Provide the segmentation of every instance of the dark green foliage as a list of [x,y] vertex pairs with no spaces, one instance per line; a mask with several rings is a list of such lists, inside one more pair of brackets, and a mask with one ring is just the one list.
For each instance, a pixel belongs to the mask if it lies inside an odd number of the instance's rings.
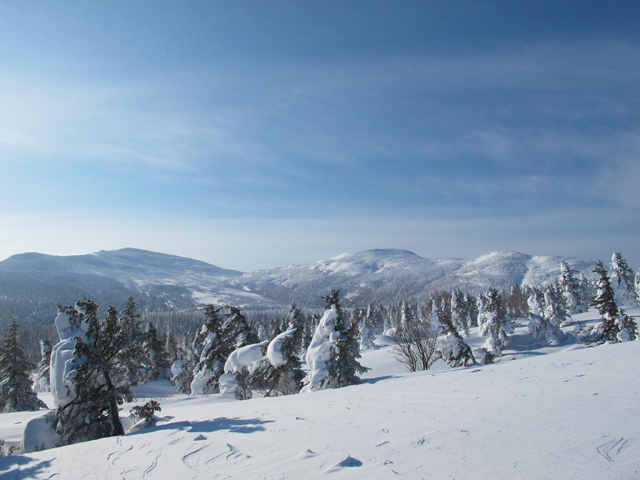
[[159,332],[153,323],[149,323],[145,336],[144,349],[146,358],[148,362],[145,382],[161,379],[167,379],[171,377],[170,368],[171,366],[166,349],[166,337]]
[[127,338],[122,331],[117,312],[114,307],[109,307],[106,319],[102,322],[98,317],[98,307],[93,301],[85,299],[72,307],[59,307],[59,311],[67,313],[71,324],[82,327],[86,333],[84,337],[77,337],[73,353],[75,367],[72,379],[74,394],[69,402],[59,405],[56,414],[58,418],[57,431],[61,436],[62,444],[71,444],[75,442],[125,434],[119,417],[118,408],[123,402],[123,397],[129,394],[129,385],[117,386],[114,380],[119,374],[118,352],[124,348]]
[[244,346],[252,344],[259,343],[259,339],[257,335],[249,325],[244,315],[240,312],[239,308],[232,306],[227,306],[229,312],[225,315],[226,319],[222,327],[221,333],[224,341],[231,351]]
[[135,386],[145,381],[146,373],[145,366],[151,363],[145,352],[144,345],[145,335],[142,329],[140,318],[142,317],[138,312],[138,306],[131,296],[127,302],[126,307],[120,320],[121,333],[126,339],[123,347],[117,354],[118,370],[119,374],[116,380],[119,385],[126,385]]
[[157,419],[157,417],[155,413],[161,411],[160,405],[156,400],[152,400],[141,406],[134,406],[131,410],[129,415],[133,422],[136,423],[144,419],[146,427],[150,427],[154,425]]
[[15,315],[9,328],[5,331],[0,346],[0,411],[7,412],[28,411],[48,408],[36,395],[33,391],[33,383],[30,378],[30,372],[35,366],[28,361],[23,347],[19,342],[18,336],[19,329]]
[[193,373],[194,377],[202,381],[202,384],[198,391],[191,391],[191,393],[206,394],[219,393],[219,387],[218,383],[220,376],[224,374],[224,366],[227,359],[232,350],[222,335],[223,320],[219,314],[222,308],[217,308],[213,305],[205,305],[205,316],[206,320],[202,328],[196,337],[194,344],[194,349],[197,353],[198,361],[194,368]]
[[325,381],[325,387],[335,388],[358,384],[362,382],[358,375],[370,370],[360,364],[357,359],[361,356],[357,339],[358,335],[358,324],[345,319],[344,315],[339,303],[339,290],[332,290],[331,294],[323,298],[325,301],[325,309],[334,308],[338,316],[333,330],[338,334],[332,346],[330,359],[327,363],[327,368],[329,373]]

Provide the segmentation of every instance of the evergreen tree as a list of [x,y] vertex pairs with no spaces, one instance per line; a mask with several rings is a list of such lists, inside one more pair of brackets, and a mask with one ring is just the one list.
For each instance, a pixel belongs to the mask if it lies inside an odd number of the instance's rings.
[[171,375],[171,366],[166,349],[166,338],[160,333],[152,322],[149,322],[145,336],[145,341],[143,346],[148,363],[145,382],[155,381],[161,379],[169,379]]
[[[272,340],[267,347],[267,354],[270,364],[258,368],[252,373],[254,382],[264,380],[268,389],[265,396],[286,395],[298,393],[303,385],[302,381],[305,376],[301,367],[301,361],[298,354],[302,336],[298,334],[298,330],[302,330],[303,326],[299,317],[290,315],[290,329],[284,332]],[[294,303],[291,309],[295,309]]]
[[471,348],[466,344],[453,321],[451,311],[443,298],[440,310],[439,322],[442,332],[447,337],[443,340],[442,357],[450,366],[455,367],[472,365],[476,363]]
[[196,345],[202,345],[199,354],[199,360],[194,369],[194,376],[191,385],[191,395],[201,395],[219,393],[219,379],[224,373],[224,367],[231,350],[222,335],[223,320],[219,314],[222,308],[217,308],[213,305],[205,305],[205,315],[206,321],[201,330],[196,340]]
[[303,351],[302,349],[303,343],[304,330],[305,318],[301,311],[299,310],[294,302],[291,304],[289,313],[287,319],[287,330],[295,330],[291,342],[292,353],[297,356],[301,355]]
[[[551,303],[547,306],[547,301],[552,302],[557,301],[557,297],[543,294],[538,288],[534,287],[528,301],[530,315],[529,330],[530,334],[535,341],[546,341],[553,344],[563,341],[565,337],[564,333],[558,327],[560,319],[556,315],[556,307]],[[551,317],[546,316],[551,314]]]
[[465,294],[465,301],[468,314],[468,321],[467,321],[469,328],[473,327],[478,326],[478,310],[476,298],[469,294]]
[[48,392],[50,389],[50,363],[52,347],[51,342],[47,339],[45,339],[40,341],[41,358],[37,368],[35,379],[34,392]]
[[370,306],[365,313],[361,312],[358,317],[360,324],[360,350],[366,350],[375,348],[375,342],[374,329],[372,323],[371,310]]
[[358,325],[345,319],[344,315],[339,302],[339,290],[332,290],[331,294],[323,298],[325,301],[325,309],[334,309],[337,314],[337,319],[334,326],[334,331],[337,335],[333,342],[331,349],[331,355],[327,367],[329,374],[326,382],[327,387],[334,388],[362,383],[358,375],[365,372],[369,369],[361,365],[358,361],[360,354],[359,346],[357,341],[358,329]]
[[196,353],[193,349],[193,339],[187,332],[182,338],[176,349],[176,356],[171,368],[172,376],[172,380],[181,393],[191,394],[191,386],[194,376],[194,369],[197,363]]
[[240,312],[239,308],[232,306],[227,306],[228,310],[221,332],[223,340],[230,351],[234,350],[247,345],[259,343],[259,338],[249,325],[244,315]]
[[85,335],[76,337],[72,360],[67,361],[67,365],[74,369],[65,377],[71,379],[72,391],[58,406],[56,413],[58,420],[56,430],[61,436],[62,444],[67,444],[111,436],[123,435],[124,431],[118,412],[118,405],[123,404],[123,397],[128,393],[128,386],[116,386],[114,380],[118,375],[118,366],[117,355],[127,340],[121,329],[117,313],[113,307],[109,307],[105,321],[100,321],[97,314],[99,306],[86,298],[74,307],[59,307],[60,314],[66,314],[70,324],[77,326],[83,331]]
[[635,340],[637,337],[637,326],[634,320],[627,316],[623,310],[619,309],[615,301],[615,295],[606,270],[600,260],[596,264],[594,271],[598,276],[596,283],[596,294],[592,300],[592,306],[596,307],[602,318],[601,324],[596,328],[591,337],[585,340],[589,343],[603,343],[607,341],[615,342],[625,340]]
[[636,297],[634,276],[633,272],[621,254],[616,252],[612,257],[610,271],[611,274],[610,279],[611,285],[614,292],[616,304],[621,305],[638,306],[639,299]]
[[576,276],[576,271],[572,269],[566,262],[561,262],[561,274],[558,281],[559,287],[564,303],[564,305],[569,314],[583,313],[587,311],[587,306],[583,301],[583,296],[581,292],[580,282]]
[[500,296],[494,288],[489,288],[485,296],[479,317],[480,328],[479,332],[481,336],[489,337],[483,347],[494,356],[501,356],[508,339],[507,334],[513,332],[513,327],[511,323],[508,319]]
[[469,335],[469,313],[467,304],[464,293],[460,290],[453,290],[451,298],[451,309],[452,321],[458,331],[463,333],[467,338]]
[[[117,360],[119,364],[119,376],[116,380],[118,385],[123,385],[136,386],[145,381],[146,375],[146,368],[151,362],[144,348],[145,335],[142,329],[140,320],[141,316],[138,312],[138,306],[132,297],[129,297],[126,307],[120,320],[121,333],[126,339],[122,348],[117,354]],[[126,399],[131,402],[131,397]]]
[[29,411],[49,408],[37,396],[33,391],[33,383],[30,377],[30,372],[35,366],[28,361],[24,348],[19,342],[18,335],[19,329],[15,314],[9,327],[4,333],[0,346],[0,412],[8,412]]

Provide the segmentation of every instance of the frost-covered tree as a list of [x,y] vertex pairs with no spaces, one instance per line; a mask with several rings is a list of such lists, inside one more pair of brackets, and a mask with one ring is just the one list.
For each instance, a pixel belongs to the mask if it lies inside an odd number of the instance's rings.
[[294,302],[291,304],[287,319],[287,326],[286,331],[295,330],[295,331],[291,340],[292,344],[291,346],[293,354],[297,356],[301,355],[303,352],[303,342],[305,318],[303,314]]
[[[118,411],[128,390],[128,386],[117,386],[114,380],[118,375],[118,366],[117,355],[126,341],[119,324],[117,311],[113,307],[109,307],[106,319],[102,322],[98,317],[98,307],[93,301],[85,299],[72,307],[60,307],[56,323],[62,341],[52,350],[52,370],[56,369],[52,392],[56,402],[57,430],[63,445],[100,438],[125,434]],[[73,344],[73,352],[68,350]]]
[[589,306],[584,301],[584,296],[581,290],[580,282],[576,275],[577,272],[570,267],[564,260],[561,264],[561,274],[558,280],[558,286],[564,302],[564,305],[569,314],[576,314],[586,312]]
[[465,294],[460,290],[453,290],[451,298],[451,311],[452,321],[458,331],[463,333],[467,338],[469,335],[469,325],[468,321],[469,317],[469,313],[467,303],[465,299]]
[[191,384],[191,395],[202,395],[211,394],[219,392],[219,379],[224,373],[224,365],[231,351],[228,345],[222,336],[222,330],[223,320],[219,313],[222,308],[217,308],[213,305],[205,305],[205,316],[206,320],[196,340],[196,346],[201,345],[198,362],[194,369],[194,375]]
[[368,307],[367,311],[359,315],[356,319],[358,319],[360,323],[360,350],[367,350],[375,348],[375,343],[374,328],[372,322],[371,307]]
[[180,393],[191,394],[191,386],[194,376],[194,370],[198,360],[196,353],[193,347],[194,337],[186,333],[177,346],[175,359],[171,366],[172,380]]
[[305,380],[305,386],[302,391],[307,392],[320,389],[341,387],[361,383],[358,374],[366,372],[368,368],[362,366],[357,359],[361,357],[357,340],[358,326],[355,322],[349,322],[345,317],[339,302],[339,290],[332,290],[331,294],[323,298],[325,302],[325,312],[318,325],[306,354],[306,361],[309,368],[309,372]]
[[261,372],[264,376],[264,381],[267,386],[266,396],[288,395],[298,393],[301,389],[303,385],[302,381],[305,376],[301,367],[301,361],[297,353],[299,346],[297,338],[301,340],[301,336],[297,335],[298,331],[303,325],[299,322],[292,322],[293,324],[298,323],[299,326],[286,331],[274,338],[268,345],[266,355],[269,361],[270,365]]
[[596,294],[592,300],[592,306],[596,307],[602,318],[602,323],[591,332],[591,336],[585,340],[589,343],[603,343],[607,341],[613,342],[629,340],[634,340],[638,337],[637,326],[634,320],[626,315],[623,310],[619,309],[616,303],[613,289],[606,270],[600,260],[596,264],[594,271],[598,277],[596,281]]
[[497,357],[502,356],[502,351],[507,344],[508,334],[513,332],[513,325],[508,319],[500,296],[495,288],[489,288],[485,296],[479,317],[480,328],[479,332],[481,336],[488,337],[483,347],[488,352]]
[[465,301],[468,313],[468,325],[470,328],[478,325],[478,309],[477,302],[475,297],[469,294],[465,294]]
[[[528,300],[529,312],[530,313],[529,332],[534,340],[540,342],[545,341],[551,344],[556,344],[565,340],[565,336],[558,326],[559,324],[559,319],[555,314],[555,308],[553,305],[547,306],[547,299],[553,301],[551,296],[545,294],[535,286]],[[551,318],[546,315],[550,314]]]
[[[452,315],[448,306],[443,299],[440,311],[439,323],[443,334],[445,337],[442,342],[442,357],[450,366],[455,367],[472,365],[476,363],[471,349],[464,341],[462,336],[458,330],[458,326],[454,324]],[[451,299],[455,298],[455,294]]]
[[554,326],[558,327],[564,325],[570,317],[565,309],[565,303],[558,285],[556,284],[551,284],[546,286],[544,296],[545,308],[544,315]]
[[221,328],[221,334],[225,343],[230,351],[247,345],[259,343],[259,339],[257,335],[249,325],[246,318],[241,312],[239,308],[232,306],[227,306],[229,312],[225,315],[226,319]]
[[635,291],[635,281],[633,271],[620,253],[616,252],[612,257],[610,271],[610,280],[612,288],[614,292],[616,304],[619,306],[638,306],[638,298]]
[[50,363],[52,347],[50,340],[46,339],[40,341],[40,346],[41,358],[37,367],[37,371],[35,377],[34,392],[48,392],[50,389]]
[[19,341],[19,328],[15,315],[8,329],[4,333],[0,345],[0,412],[10,412],[29,411],[48,408],[39,398],[33,390],[33,383],[30,377],[30,372],[35,366],[28,361],[26,353]]

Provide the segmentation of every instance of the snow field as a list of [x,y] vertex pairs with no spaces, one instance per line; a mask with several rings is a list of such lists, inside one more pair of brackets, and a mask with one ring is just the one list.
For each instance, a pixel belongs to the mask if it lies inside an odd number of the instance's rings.
[[[540,347],[532,343],[522,320],[498,364],[452,370],[440,361],[428,372],[405,373],[388,346],[364,352],[360,363],[371,368],[363,385],[276,398],[256,398],[246,401],[225,400],[215,396],[188,397],[178,394],[159,399],[162,409],[158,426],[138,433],[24,455],[0,459],[1,479],[47,478],[76,479],[152,478],[156,479],[227,478],[260,479],[361,478],[508,479],[640,479],[640,341],[591,347],[566,342],[558,346]],[[0,438],[14,437],[32,413],[0,415]],[[171,385],[154,382],[135,390],[138,397],[171,395]],[[485,341],[472,330],[467,342],[475,349]],[[586,323],[596,318],[593,312],[575,317]]]

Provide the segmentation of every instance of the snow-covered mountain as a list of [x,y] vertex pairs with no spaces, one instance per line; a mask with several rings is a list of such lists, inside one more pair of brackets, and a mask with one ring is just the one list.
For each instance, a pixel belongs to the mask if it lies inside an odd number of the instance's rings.
[[533,256],[511,251],[496,251],[473,260],[467,260],[455,258],[437,259],[423,258],[409,251],[393,249],[378,249],[368,251],[344,254],[311,264],[293,266],[244,274],[231,280],[233,284],[284,303],[294,300],[308,304],[320,304],[320,295],[338,287],[351,304],[379,303],[388,304],[404,299],[426,299],[434,292],[457,288],[476,294],[486,290],[490,286],[500,289],[510,288],[513,284],[534,286],[551,282],[557,279],[560,273],[560,262],[564,260],[576,270],[585,274],[590,274],[594,263],[554,256]]
[[508,288],[515,284],[539,285],[555,280],[560,272],[559,264],[564,259],[577,271],[590,274],[594,263],[551,256],[533,256],[510,251],[497,251],[473,260],[424,258],[406,250],[384,249],[344,254],[314,263],[246,273],[224,269],[196,260],[142,250],[127,248],[114,251],[102,251],[94,254],[74,256],[54,256],[32,253],[16,255],[0,262],[0,319],[9,319],[14,312],[22,319],[49,322],[57,305],[69,305],[86,296],[100,305],[112,305],[121,310],[129,296],[133,296],[144,311],[188,310],[202,303],[232,304],[242,306],[278,306],[295,301],[301,305],[321,305],[321,297],[336,288],[341,290],[346,305],[373,303],[388,304],[403,299],[427,299],[432,292],[457,288],[476,294],[488,287]]

